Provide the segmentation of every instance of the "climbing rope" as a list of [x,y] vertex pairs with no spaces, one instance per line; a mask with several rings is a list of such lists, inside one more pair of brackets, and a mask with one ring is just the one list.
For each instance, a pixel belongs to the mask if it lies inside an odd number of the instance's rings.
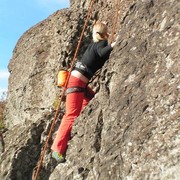
[[59,113],[60,107],[62,100],[65,95],[65,94],[67,87],[71,72],[74,66],[78,51],[79,51],[80,46],[84,33],[86,27],[91,14],[92,9],[94,2],[94,0],[91,0],[91,1],[87,15],[83,28],[81,34],[80,39],[79,39],[77,47],[73,57],[71,66],[69,72],[69,74],[64,87],[62,93],[62,94],[59,100],[55,115],[51,125],[50,130],[47,137],[42,153],[38,164],[36,172],[34,176],[34,180],[37,180],[38,175],[40,170],[45,153],[48,146],[48,143],[54,127],[56,121]]
[[114,21],[111,32],[110,44],[113,40],[114,42],[114,36],[116,31],[116,27],[119,15],[120,5],[121,0],[117,0],[116,11],[116,13]]

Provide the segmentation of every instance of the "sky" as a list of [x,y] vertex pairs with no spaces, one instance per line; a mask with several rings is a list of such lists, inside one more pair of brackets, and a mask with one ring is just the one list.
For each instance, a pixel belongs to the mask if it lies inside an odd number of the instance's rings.
[[9,75],[8,70],[8,65],[12,56],[12,53],[18,40],[23,34],[25,32],[33,26],[45,19],[52,14],[58,10],[61,9],[69,7],[69,0],[0,0],[0,98],[2,95],[2,93],[7,91],[8,87],[8,79]]

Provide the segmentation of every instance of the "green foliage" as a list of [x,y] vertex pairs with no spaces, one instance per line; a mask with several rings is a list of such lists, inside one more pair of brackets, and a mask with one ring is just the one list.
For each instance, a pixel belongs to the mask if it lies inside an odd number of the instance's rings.
[[60,97],[56,96],[53,103],[53,108],[56,109],[57,109],[59,102],[59,98]]
[[60,101],[60,98],[62,102],[65,102],[66,100],[66,96],[63,96],[62,100],[61,97],[60,96],[56,96],[53,103],[53,108],[56,109],[57,109]]

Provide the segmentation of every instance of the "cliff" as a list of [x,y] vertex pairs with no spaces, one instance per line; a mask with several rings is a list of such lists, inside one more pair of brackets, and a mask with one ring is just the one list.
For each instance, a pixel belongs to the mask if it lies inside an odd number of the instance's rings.
[[[96,90],[96,95],[75,122],[72,132],[72,138],[69,144],[66,163],[58,165],[51,157],[50,148],[53,136],[51,137],[39,175],[39,179],[61,180],[68,179],[97,179],[101,180],[120,179],[178,179],[180,164],[180,136],[179,132],[180,126],[180,81],[179,74],[180,70],[179,55],[180,48],[179,33],[179,10],[180,4],[178,0],[151,0],[129,1],[122,0],[120,5],[119,16],[116,32],[119,37],[117,43],[108,61],[104,66],[98,78],[91,84]],[[79,1],[71,0],[71,7],[56,12],[24,33],[17,43],[11,60],[9,64],[9,70],[10,74],[8,92],[8,101],[6,111],[6,126],[8,130],[3,134],[4,150],[1,154],[0,174],[2,179],[31,180],[35,170],[55,113],[56,103],[61,91],[56,85],[56,79],[59,68],[69,68],[88,10],[90,0],[83,0]],[[94,3],[92,14],[85,32],[77,58],[80,58],[91,39],[91,32],[94,19],[101,19],[107,21],[111,31],[116,9],[116,2],[109,0],[98,0]],[[57,128],[64,111],[63,103],[53,133]]]

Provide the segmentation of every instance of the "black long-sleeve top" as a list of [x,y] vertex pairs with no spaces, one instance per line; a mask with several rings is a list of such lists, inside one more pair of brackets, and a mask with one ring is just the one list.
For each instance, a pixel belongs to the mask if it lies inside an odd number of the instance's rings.
[[87,69],[91,71],[92,73],[91,75],[88,73],[81,70],[77,68],[74,68],[77,70],[87,77],[89,80],[95,72],[101,68],[108,59],[111,52],[113,48],[112,48],[110,44],[109,46],[107,40],[101,40],[101,41],[94,43],[96,42],[91,42],[85,52],[80,61],[81,62],[85,65]]

